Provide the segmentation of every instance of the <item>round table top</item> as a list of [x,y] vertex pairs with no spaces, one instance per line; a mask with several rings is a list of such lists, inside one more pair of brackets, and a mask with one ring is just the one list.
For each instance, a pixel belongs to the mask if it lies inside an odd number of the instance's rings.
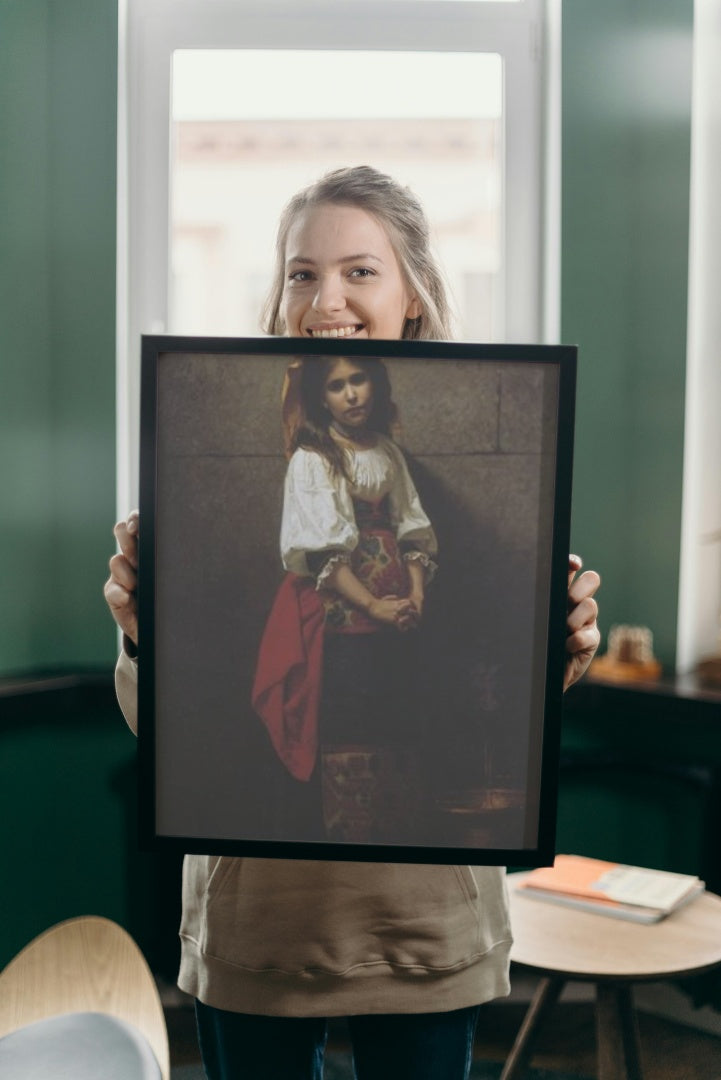
[[721,965],[721,897],[705,892],[659,922],[651,924],[639,923],[574,909],[528,897],[516,886],[527,874],[511,872],[508,877],[512,929],[514,938],[510,959],[520,964],[554,975],[593,981],[604,979],[652,980],[695,973]]

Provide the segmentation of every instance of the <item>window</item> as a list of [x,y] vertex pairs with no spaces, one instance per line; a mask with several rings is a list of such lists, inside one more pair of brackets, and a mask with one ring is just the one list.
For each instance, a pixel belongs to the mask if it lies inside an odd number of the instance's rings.
[[458,315],[458,336],[470,339],[518,341],[555,340],[555,274],[547,271],[557,247],[553,229],[544,231],[544,176],[552,158],[544,157],[542,132],[548,133],[546,57],[555,0],[380,0],[306,0],[300,5],[279,0],[126,0],[120,6],[118,364],[118,506],[123,514],[137,499],[139,337],[144,332],[258,334],[257,316],[268,286],[274,231],[280,209],[296,190],[328,169],[365,160],[411,185],[425,204]]
[[718,416],[721,393],[721,366],[718,361],[718,345],[721,323],[718,295],[721,284],[721,263],[718,252],[718,238],[721,219],[717,195],[721,173],[721,151],[718,138],[718,59],[721,40],[718,4],[700,4],[695,7],[694,32],[688,333],[686,376],[686,422],[677,660],[679,673],[691,671],[699,661],[715,657],[717,667],[721,653],[721,433]]
[[[501,58],[496,54],[290,50],[182,50],[174,55],[172,85],[173,136],[171,154],[169,330],[178,333],[257,335],[261,305],[272,273],[275,229],[282,208],[291,194],[329,169],[368,162],[409,185],[421,199],[432,224],[436,251],[446,272],[458,315],[457,337],[474,340],[499,340],[503,335],[502,288],[502,124],[503,74]],[[270,88],[259,103],[254,89],[263,83]]]

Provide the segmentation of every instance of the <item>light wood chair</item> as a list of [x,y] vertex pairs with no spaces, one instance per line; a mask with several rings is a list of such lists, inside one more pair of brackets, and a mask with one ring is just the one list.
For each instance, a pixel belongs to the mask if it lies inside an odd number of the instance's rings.
[[103,1014],[130,1026],[146,1040],[158,1064],[162,1080],[169,1080],[170,1073],[168,1040],[164,1014],[153,976],[139,948],[127,932],[114,922],[98,916],[83,916],[57,924],[34,939],[0,972],[0,1048],[3,1038],[36,1022],[73,1014]]

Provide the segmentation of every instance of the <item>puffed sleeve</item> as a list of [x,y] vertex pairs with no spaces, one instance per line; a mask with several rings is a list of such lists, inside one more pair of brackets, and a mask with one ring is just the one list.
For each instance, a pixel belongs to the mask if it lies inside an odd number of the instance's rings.
[[292,456],[286,473],[280,544],[283,564],[286,569],[301,576],[311,576],[306,556],[311,553],[330,552],[350,554],[358,543],[358,532],[347,482],[343,477],[333,477],[330,466],[320,454],[299,448]]
[[429,557],[436,555],[438,550],[437,540],[432,525],[423,508],[409,472],[404,456],[398,446],[388,439],[386,447],[394,463],[394,483],[390,495],[392,515],[398,541]]

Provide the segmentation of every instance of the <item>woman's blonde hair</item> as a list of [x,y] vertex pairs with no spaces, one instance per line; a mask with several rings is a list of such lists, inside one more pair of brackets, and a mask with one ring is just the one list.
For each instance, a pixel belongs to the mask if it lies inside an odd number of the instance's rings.
[[281,311],[285,280],[286,245],[289,231],[299,215],[309,208],[328,203],[358,207],[373,215],[386,229],[406,282],[420,302],[422,313],[415,319],[406,319],[401,337],[405,339],[448,340],[452,337],[451,314],[442,274],[430,249],[429,228],[425,213],[418,199],[411,191],[390,177],[369,166],[355,166],[332,171],[293,197],[282,212],[278,228],[274,280],[264,308],[262,326],[265,333],[282,336],[286,330]]

